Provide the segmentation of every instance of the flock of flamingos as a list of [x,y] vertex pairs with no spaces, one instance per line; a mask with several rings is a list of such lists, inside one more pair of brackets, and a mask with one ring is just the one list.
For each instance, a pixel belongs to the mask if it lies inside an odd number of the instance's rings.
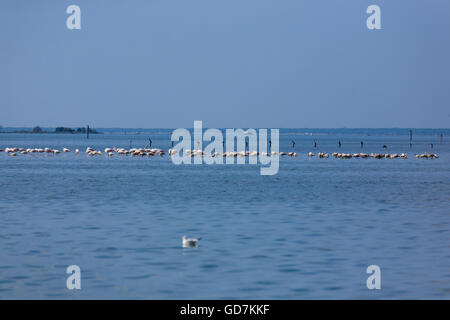
[[[104,153],[108,156],[120,155],[143,156],[162,156],[166,153],[164,150],[156,148],[149,149],[145,148],[136,148],[126,149],[113,147],[115,148],[105,148]],[[333,152],[331,155],[336,158],[341,158],[345,159],[352,158],[369,158],[369,157],[378,159],[385,158],[393,159],[396,158],[408,159],[408,156],[404,153],[399,154],[379,153],[353,153],[353,154]],[[61,154],[59,150],[46,147],[47,148],[31,148],[27,149],[14,147],[10,148],[0,149],[0,153],[3,151],[13,157],[23,154],[45,153],[46,154]],[[256,151],[251,152],[247,151],[242,151],[238,152],[230,152],[220,153],[216,152],[210,155],[212,157],[239,157],[258,156],[260,153]],[[185,155],[193,157],[206,155],[204,151],[200,150],[189,150],[185,150]],[[101,151],[88,147],[84,152],[89,156],[99,156],[104,155]],[[439,158],[438,154],[432,153],[415,154],[415,158],[424,158],[428,159]],[[307,155],[309,157],[313,157],[317,155],[318,158],[329,158],[329,154],[320,152],[316,154],[310,151]],[[293,152],[279,152],[279,156],[297,157],[299,153]],[[265,153],[267,152],[261,152],[262,157],[263,156],[277,155],[277,152]],[[169,155],[174,155],[177,151],[173,149],[168,150]],[[62,148],[62,152],[66,153],[73,151],[67,148]],[[75,148],[75,154],[79,154],[80,150]]]

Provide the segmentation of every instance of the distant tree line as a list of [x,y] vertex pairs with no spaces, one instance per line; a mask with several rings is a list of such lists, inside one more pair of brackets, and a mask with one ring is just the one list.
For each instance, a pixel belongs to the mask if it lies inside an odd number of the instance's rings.
[[[71,134],[78,133],[84,134],[88,131],[87,130],[85,127],[81,127],[76,129],[74,129],[67,127],[58,127],[55,129],[55,133],[73,133]],[[91,129],[90,127],[89,132],[90,133],[94,134],[98,133],[95,129]]]
[[[73,134],[86,134],[87,130],[84,126],[79,128],[73,129],[69,127],[56,127],[54,131],[47,131],[43,130],[40,126],[34,126],[31,131],[27,130],[23,130],[9,131],[11,133],[37,133],[35,134],[44,133],[54,133]],[[89,131],[90,134],[96,134],[101,133],[93,129],[90,128]],[[0,132],[2,131],[2,127],[0,125]]]

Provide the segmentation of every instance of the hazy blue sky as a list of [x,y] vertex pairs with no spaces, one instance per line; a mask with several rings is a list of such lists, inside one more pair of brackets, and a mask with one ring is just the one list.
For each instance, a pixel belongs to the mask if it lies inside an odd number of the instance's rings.
[[[192,127],[194,120],[202,120],[207,127],[450,127],[450,1],[446,0],[147,0],[138,1],[66,0],[44,1],[0,0],[0,126],[79,126],[89,124],[95,127]],[[371,31],[366,28],[366,7],[376,3],[382,8],[382,30]],[[82,30],[66,29],[66,7],[71,4],[80,5],[82,13]]]

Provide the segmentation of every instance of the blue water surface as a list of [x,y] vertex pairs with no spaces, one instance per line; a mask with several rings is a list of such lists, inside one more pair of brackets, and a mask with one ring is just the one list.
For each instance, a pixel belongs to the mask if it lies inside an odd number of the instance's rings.
[[[332,130],[283,129],[280,134],[280,151],[297,151],[298,158],[281,157],[279,173],[273,176],[260,176],[259,165],[174,165],[167,154],[162,157],[101,156],[89,157],[83,152],[87,146],[102,150],[107,147],[145,147],[150,136],[154,147],[170,149],[170,129],[134,130],[117,129],[90,137],[74,134],[0,134],[0,147],[80,149],[78,157],[74,152],[56,155],[36,154],[12,157],[0,152],[0,299],[226,299],[365,299],[450,298],[450,145],[447,131],[441,144],[439,130],[423,131],[413,136],[413,146],[410,150],[408,130]],[[409,159],[322,159],[306,157],[308,152],[375,152],[406,153]],[[81,267],[82,290],[68,290],[66,268],[74,264]],[[381,267],[381,290],[368,290],[366,268],[374,264]],[[202,238],[199,248],[181,248],[182,235]],[[436,152],[440,159],[415,159],[414,153]],[[290,144],[295,139],[295,150]],[[314,138],[319,145],[313,147]]]

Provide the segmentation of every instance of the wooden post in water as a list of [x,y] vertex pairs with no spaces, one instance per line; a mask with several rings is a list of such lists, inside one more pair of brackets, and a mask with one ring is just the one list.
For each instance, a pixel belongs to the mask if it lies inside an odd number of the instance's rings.
[[87,132],[86,130],[87,135],[87,139],[89,139],[89,133],[90,129],[88,124],[87,127]]
[[411,128],[409,132],[410,134],[410,150],[412,147],[412,132]]

